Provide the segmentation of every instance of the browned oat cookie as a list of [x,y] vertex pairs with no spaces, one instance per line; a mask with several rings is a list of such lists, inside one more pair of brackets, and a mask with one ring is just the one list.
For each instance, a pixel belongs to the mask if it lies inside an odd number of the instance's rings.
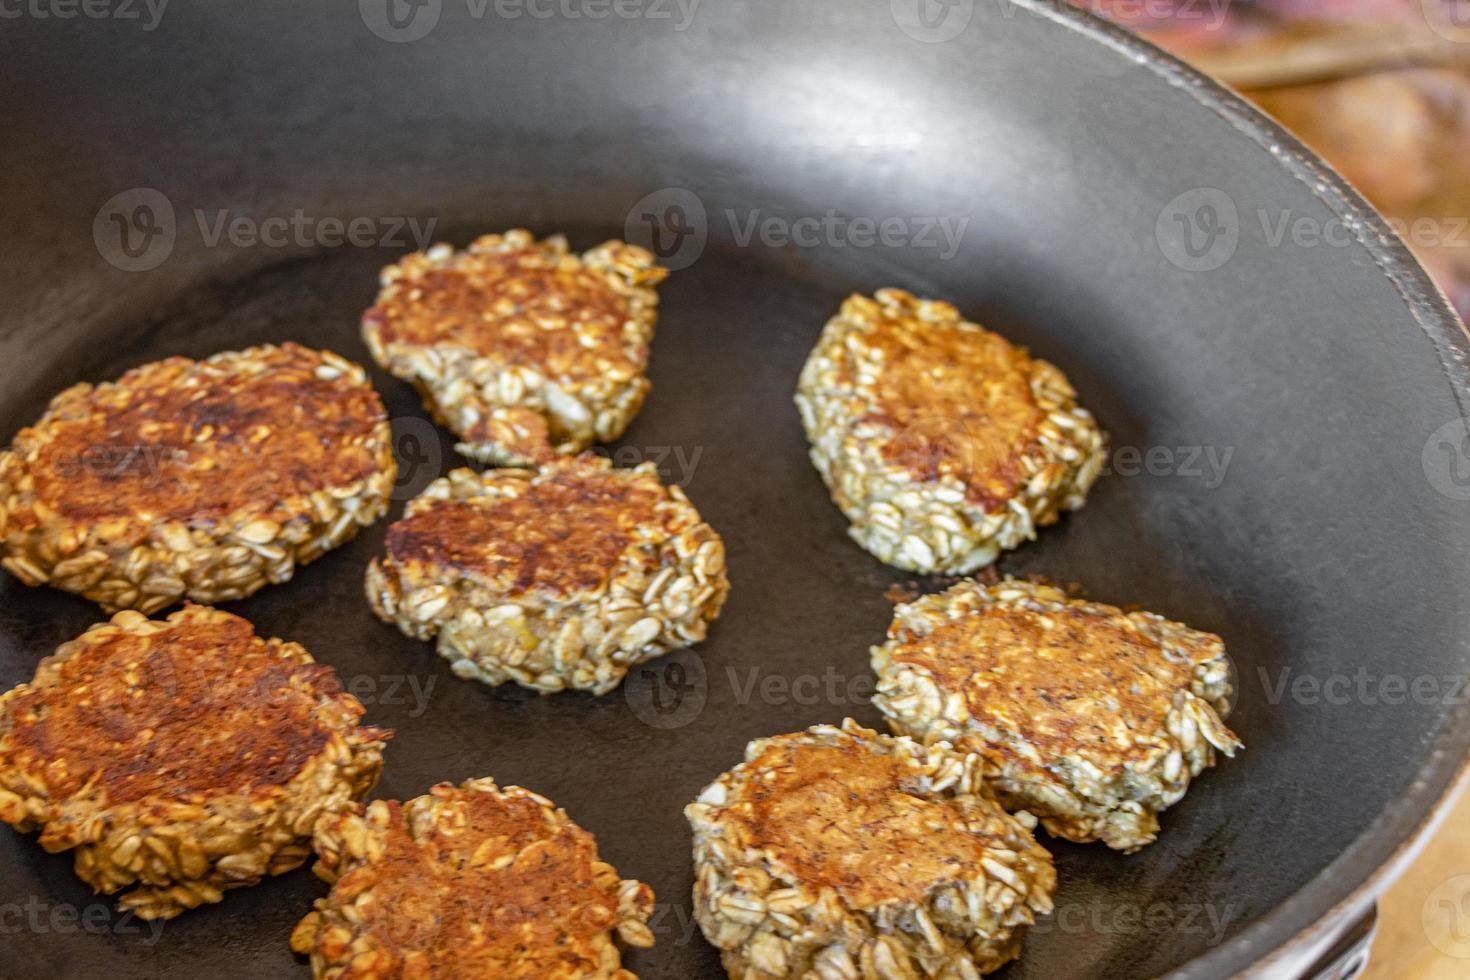
[[341,544],[385,513],[396,472],[385,410],[360,367],[334,354],[288,343],[219,354],[200,362],[178,357],[147,364],[103,385],[79,384],[56,396],[41,421],[17,434],[11,451],[0,453],[0,543],[5,567],[28,585],[46,584],[96,600],[107,610],[158,611],[186,597],[206,604],[245,597],[266,584],[288,581],[300,565]]
[[466,980],[637,980],[622,964],[612,934],[635,948],[654,945],[647,923],[653,909],[654,894],[646,884],[620,878],[613,867],[599,860],[594,838],[549,801],[520,787],[501,788],[486,777],[454,786],[444,783],[410,802],[376,801],[362,810],[326,816],[316,825],[317,874],[334,887],[294,929],[291,948],[311,958],[314,977],[334,980],[449,976]]
[[667,274],[646,250],[613,240],[577,257],[560,235],[538,242],[524,229],[480,237],[461,253],[442,243],[383,269],[378,300],[363,316],[362,333],[375,359],[392,374],[417,386],[430,410],[461,439],[460,451],[483,462],[523,466],[619,437],[637,413],[650,386],[645,374],[656,317],[656,285]]
[[774,980],[791,977],[913,977],[974,978],[1018,956],[1024,927],[1051,910],[1056,878],[1051,856],[1032,839],[1026,816],[1012,817],[981,793],[981,759],[865,730],[848,720],[841,729],[829,726],[751,742],[743,763],[710,784],[686,810],[695,835],[695,916],[708,940],[720,949],[729,976],[741,980]]
[[880,681],[874,701],[897,731],[927,743],[944,742],[986,758],[985,781],[1007,807],[1028,810],[1053,834],[1082,843],[1100,839],[1113,848],[1132,852],[1156,839],[1157,814],[1183,797],[1192,778],[1215,762],[1215,749],[1232,756],[1242,745],[1220,720],[1230,691],[1228,660],[1221,639],[1146,612],[1126,613],[1115,607],[1072,599],[1056,588],[1013,579],[987,586],[969,580],[897,608],[887,643],[873,648],[871,661]]
[[512,681],[547,694],[570,687],[602,694],[614,689],[633,665],[702,640],[728,593],[723,542],[677,487],[663,485],[650,462],[628,470],[614,468],[606,459],[588,454],[555,460],[536,470],[454,471],[431,484],[388,531],[385,556],[370,563],[365,587],[376,614],[418,639],[437,638],[438,649],[459,676],[495,684]]
[[801,374],[795,398],[811,445],[811,459],[851,525],[853,539],[881,560],[910,571],[965,574],[988,564],[1001,552],[1035,536],[1035,528],[1055,521],[1059,511],[1080,508],[1104,461],[1104,437],[1060,370],[967,320],[949,303],[918,299],[899,289],[882,289],[873,298],[851,295],[824,329]]
[[130,889],[119,904],[145,918],[170,918],[185,909],[221,900],[223,890],[252,884],[301,865],[309,854],[307,840],[317,816],[345,807],[375,784],[388,731],[357,726],[364,707],[339,688],[331,667],[316,663],[300,645],[256,636],[250,622],[214,609],[189,605],[160,622],[133,611],[120,612],[42,660],[32,681],[0,695],[0,819],[23,831],[40,830],[40,844],[50,853],[74,848],[77,875],[101,893]]

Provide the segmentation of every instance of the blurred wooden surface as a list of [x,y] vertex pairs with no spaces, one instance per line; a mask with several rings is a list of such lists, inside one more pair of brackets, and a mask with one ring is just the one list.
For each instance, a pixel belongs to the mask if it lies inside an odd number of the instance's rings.
[[1470,794],[1462,786],[1457,803],[1433,839],[1410,868],[1380,899],[1379,931],[1364,980],[1465,980],[1470,977]]

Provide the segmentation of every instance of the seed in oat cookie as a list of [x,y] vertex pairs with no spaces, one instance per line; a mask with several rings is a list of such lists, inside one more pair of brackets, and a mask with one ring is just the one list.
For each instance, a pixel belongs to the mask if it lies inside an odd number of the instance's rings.
[[774,980],[791,977],[977,977],[1017,957],[1026,926],[1051,910],[1056,878],[1051,855],[1034,841],[1026,815],[1010,816],[983,794],[980,758],[869,731],[848,720],[839,728],[828,726],[750,742],[743,762],[711,783],[685,811],[694,831],[695,916],[706,938],[719,949],[728,975],[739,980]]
[[475,980],[637,980],[622,964],[614,936],[631,947],[651,947],[655,939],[648,926],[655,895],[642,882],[621,879],[614,868],[599,859],[594,838],[545,798],[516,786],[500,788],[489,778],[468,780],[458,787],[443,782],[411,802],[377,801],[353,811],[324,816],[315,827],[316,873],[334,887],[293,930],[291,948],[310,957],[314,977],[340,979],[378,977],[448,977]]
[[10,451],[0,452],[0,546],[4,566],[29,586],[45,584],[95,600],[109,613],[123,608],[153,613],[187,598],[206,604],[244,598],[266,584],[289,581],[297,567],[340,545],[385,514],[396,473],[387,414],[361,368],[330,352],[288,344],[222,353],[198,362],[177,356],[131,370],[114,382],[76,385],[54,398],[42,419],[17,435]]
[[1111,848],[1132,852],[1157,839],[1159,813],[1183,798],[1193,778],[1215,763],[1217,750],[1231,757],[1242,745],[1221,719],[1232,685],[1222,639],[1145,612],[1124,612],[1116,607],[1070,598],[1058,588],[1019,580],[1005,580],[989,586],[966,580],[945,591],[898,607],[886,643],[871,650],[879,685],[873,703],[886,715],[893,730],[928,744],[943,743],[984,756],[986,785],[1007,808],[1030,811],[1053,834],[1077,842],[1102,841]]
[[495,684],[511,681],[546,694],[569,688],[603,694],[615,688],[634,665],[702,640],[729,592],[723,543],[678,487],[663,485],[652,462],[629,469],[614,468],[608,460],[591,453],[554,459],[538,469],[456,470],[430,484],[388,531],[385,554],[369,565],[365,588],[376,614],[416,639],[433,639],[458,676]]
[[166,919],[199,905],[221,901],[223,890],[250,885],[303,864],[314,820],[366,795],[378,778],[387,731],[357,726],[364,706],[341,690],[332,667],[316,663],[299,644],[258,637],[247,620],[192,603],[160,622],[135,611],[120,612],[42,660],[32,680],[0,695],[0,819],[25,832],[40,829],[39,843],[49,852],[74,851],[76,873],[99,893],[125,892],[119,906],[146,919]]
[[836,503],[851,523],[850,536],[879,559],[902,569],[925,573],[965,574],[992,563],[1000,552],[1035,537],[1036,528],[1055,522],[1060,511],[1080,508],[1105,459],[1105,438],[1061,371],[970,321],[948,303],[919,299],[899,289],[882,289],[871,298],[854,294],[827,324],[801,373],[795,398],[811,447],[810,456]]
[[375,360],[392,374],[417,386],[430,412],[460,438],[459,451],[472,458],[497,465],[533,465],[557,454],[573,453],[619,437],[639,410],[649,387],[646,374],[657,309],[656,285],[667,274],[643,248],[612,240],[577,257],[560,235],[537,242],[528,231],[518,229],[477,239],[463,252],[442,243],[383,269],[377,303],[363,315],[362,334]]

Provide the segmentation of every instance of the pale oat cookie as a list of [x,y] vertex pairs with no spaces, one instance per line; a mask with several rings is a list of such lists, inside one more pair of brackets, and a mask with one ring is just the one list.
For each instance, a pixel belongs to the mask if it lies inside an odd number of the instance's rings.
[[1025,927],[1051,908],[1056,879],[1051,856],[1034,841],[1026,815],[1010,816],[981,793],[981,759],[865,730],[849,720],[840,728],[828,726],[751,742],[742,763],[713,782],[685,811],[693,829],[696,872],[695,915],[707,939],[720,949],[728,975],[739,980],[922,977],[971,980],[1017,957]]
[[873,298],[851,295],[824,329],[801,374],[795,398],[811,447],[811,459],[851,525],[851,537],[882,561],[910,571],[962,575],[993,562],[999,553],[1035,536],[1036,528],[1056,521],[1059,511],[1080,508],[1105,459],[1105,439],[1090,413],[1077,405],[1074,391],[1060,370],[967,320],[949,303],[918,299],[899,289],[882,289]]
[[363,336],[376,361],[395,376],[415,384],[431,412],[462,440],[458,449],[467,456],[496,465],[528,465],[619,437],[636,415],[650,386],[646,374],[657,309],[656,285],[667,274],[645,249],[612,240],[577,257],[560,235],[537,242],[529,232],[519,229],[478,239],[462,252],[442,243],[382,270],[380,295],[362,319]]
[[928,743],[944,742],[986,758],[985,782],[1005,806],[1034,813],[1049,832],[1077,842],[1101,840],[1113,848],[1131,852],[1155,840],[1158,813],[1182,799],[1192,779],[1216,762],[1216,749],[1231,757],[1242,745],[1221,720],[1230,690],[1229,665],[1221,639],[1146,612],[1125,613],[1116,607],[1072,599],[1058,589],[1015,579],[988,586],[966,579],[946,591],[897,607],[887,643],[872,649],[872,665],[880,680],[874,700],[895,731]]
[[217,610],[189,605],[162,621],[123,611],[42,660],[32,681],[0,695],[0,819],[23,831],[41,830],[39,842],[49,853],[74,849],[76,874],[100,893],[127,891],[118,904],[146,919],[168,919],[186,909],[222,900],[222,893],[295,868],[307,860],[311,830],[319,815],[342,809],[368,792],[378,777],[386,731],[358,726],[364,708],[340,689],[331,666],[316,663],[298,644],[256,637],[250,622]]
[[594,454],[558,459],[538,469],[456,470],[431,484],[388,531],[385,556],[370,563],[365,586],[375,612],[413,638],[433,639],[458,676],[495,684],[511,681],[546,694],[571,687],[603,695],[617,686],[631,667],[666,652],[699,642],[720,610],[729,588],[723,543],[677,486],[664,486],[651,462],[621,470]]
[[150,614],[188,598],[207,604],[243,598],[266,584],[289,581],[297,567],[340,545],[386,512],[396,473],[387,413],[361,368],[332,353],[289,344],[222,353],[198,362],[177,356],[131,370],[114,382],[76,385],[56,397],[40,421],[16,435],[11,451],[0,453],[0,544],[4,567],[30,586],[46,584],[93,599],[109,612],[134,608]]
[[316,826],[317,874],[334,887],[293,930],[291,948],[310,957],[314,977],[326,980],[450,977],[466,980],[637,980],[624,968],[613,935],[634,947],[652,947],[653,892],[642,882],[621,879],[614,868],[599,859],[594,838],[549,801],[520,787],[501,788],[485,777],[454,786],[444,783],[410,802],[378,801],[356,811],[325,816]]

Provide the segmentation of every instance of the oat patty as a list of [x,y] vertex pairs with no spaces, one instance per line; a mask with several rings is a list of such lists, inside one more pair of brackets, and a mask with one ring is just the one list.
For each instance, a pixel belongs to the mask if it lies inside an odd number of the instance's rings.
[[708,940],[720,949],[728,975],[739,980],[772,980],[789,977],[973,977],[997,968],[1017,955],[1025,926],[1051,910],[1056,878],[1050,855],[1034,841],[1024,818],[1013,818],[981,794],[981,759],[870,732],[849,721],[840,729],[829,726],[751,742],[743,763],[713,782],[686,811],[695,835],[695,916]]
[[898,607],[886,644],[872,648],[872,662],[880,680],[874,701],[897,731],[927,743],[943,741],[986,758],[986,781],[1006,806],[1035,813],[1049,832],[1080,843],[1100,839],[1113,848],[1132,852],[1156,839],[1158,813],[1183,798],[1192,778],[1215,762],[1215,749],[1232,756],[1241,744],[1219,718],[1230,691],[1229,669],[1222,640],[1146,612],[1125,613],[1115,607],[1071,599],[1056,588],[1012,580],[989,586],[966,580],[946,591]]
[[851,295],[825,327],[800,376],[796,398],[815,465],[851,526],[852,537],[879,559],[906,570],[963,574],[991,563],[1000,552],[1035,536],[1036,527],[1055,522],[1060,510],[1080,508],[1104,461],[1104,437],[1060,370],[962,317],[945,302],[918,299],[898,289],[883,289],[872,298]]
[[288,581],[300,565],[343,543],[385,513],[395,474],[387,414],[360,367],[335,355],[289,343],[215,355],[201,362],[177,357],[144,365],[107,384],[78,384],[55,397],[41,421],[17,434],[11,451],[0,453],[0,539],[4,566],[28,585],[47,584],[94,599],[108,611],[135,609],[153,613],[186,597],[206,604],[245,597],[266,584]]
[[370,563],[365,587],[376,614],[418,639],[438,638],[438,649],[459,676],[495,684],[512,681],[547,694],[570,687],[602,694],[614,689],[633,665],[702,640],[728,593],[723,542],[677,487],[664,486],[651,462],[632,469],[614,469],[606,459],[586,454],[554,461],[537,470],[454,471],[431,484],[388,531],[385,556]]
[[363,336],[379,365],[419,388],[430,411],[462,440],[459,450],[472,458],[502,465],[527,465],[618,437],[636,415],[649,388],[646,372],[656,317],[656,285],[666,274],[645,249],[612,240],[580,256],[570,254],[561,235],[538,242],[524,229],[480,237],[463,252],[441,244],[382,270],[380,295],[362,319]]
[[317,873],[334,887],[298,925],[291,938],[292,949],[311,957],[314,977],[336,980],[401,977],[453,977],[462,980],[635,980],[622,965],[612,933],[631,946],[652,947],[654,938],[646,923],[653,910],[653,892],[641,882],[620,879],[613,867],[599,860],[594,838],[543,797],[514,786],[501,789],[487,777],[455,786],[446,783],[407,803],[375,801],[362,812],[339,813],[320,820],[316,828]]
[[366,793],[377,780],[386,731],[358,726],[364,708],[341,689],[330,666],[316,663],[300,645],[256,636],[250,622],[214,609],[189,605],[161,622],[134,611],[123,611],[42,659],[33,680],[0,696],[0,818],[22,831],[41,830],[39,842],[50,853],[74,848],[76,873],[97,891],[110,894],[131,887],[119,904],[145,918],[168,918],[201,904],[221,901],[222,890],[251,884],[301,865],[309,854],[307,839],[318,815],[339,809]]

